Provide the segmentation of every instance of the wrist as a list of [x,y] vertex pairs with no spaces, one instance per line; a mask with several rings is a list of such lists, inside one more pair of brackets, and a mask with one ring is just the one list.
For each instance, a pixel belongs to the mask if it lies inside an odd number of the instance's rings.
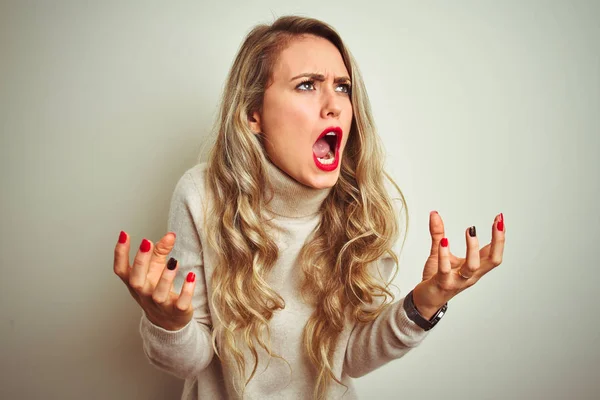
[[182,326],[171,324],[165,324],[164,321],[160,321],[151,316],[147,313],[145,313],[146,317],[151,324],[157,327],[167,331],[173,332],[181,330],[181,329],[186,325]]
[[441,319],[445,314],[448,308],[447,303],[441,307],[431,316],[424,317],[416,307],[414,301],[414,290],[407,294],[403,303],[403,308],[406,313],[407,317],[411,320],[417,325],[426,331],[432,329]]
[[419,307],[416,303],[415,306],[417,310],[425,319],[430,320],[435,314],[439,308],[432,308],[420,306]]
[[428,289],[422,281],[413,290],[413,302],[417,310],[425,319],[429,320],[446,304],[433,304],[428,300],[432,297],[430,294]]

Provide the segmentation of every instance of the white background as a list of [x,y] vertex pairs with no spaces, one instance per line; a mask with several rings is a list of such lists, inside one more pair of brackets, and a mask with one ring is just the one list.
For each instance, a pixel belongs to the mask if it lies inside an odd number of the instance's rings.
[[363,71],[377,124],[388,154],[387,164],[407,197],[411,222],[397,283],[403,295],[418,283],[429,248],[428,212],[436,208],[444,218],[452,252],[464,255],[464,229],[476,224],[482,245],[489,242],[494,215],[503,211],[508,232],[503,264],[450,303],[447,315],[419,348],[354,382],[362,399],[579,399],[600,397],[600,324],[598,235],[600,71],[600,5],[592,1],[479,1],[427,2],[341,1],[166,2],[14,1],[0,4],[0,230],[0,397],[4,399],[179,399],[182,382],[153,368],[144,357],[137,328],[141,311],[112,270],[113,252],[120,230],[128,231],[134,244],[146,237],[156,242],[166,231],[168,204],[177,179],[197,161],[214,119],[225,76],[246,33],[256,24],[293,13],[322,19],[338,29]]

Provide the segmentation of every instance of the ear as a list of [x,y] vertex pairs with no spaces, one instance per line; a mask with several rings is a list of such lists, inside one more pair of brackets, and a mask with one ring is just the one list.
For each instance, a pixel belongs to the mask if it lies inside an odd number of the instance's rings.
[[251,130],[256,134],[262,133],[262,129],[261,122],[260,114],[256,111],[249,115],[248,119],[249,125]]

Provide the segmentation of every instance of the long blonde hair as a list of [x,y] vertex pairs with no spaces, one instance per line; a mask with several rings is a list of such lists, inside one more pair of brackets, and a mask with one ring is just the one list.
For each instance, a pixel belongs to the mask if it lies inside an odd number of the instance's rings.
[[[306,35],[313,35],[327,39],[339,49],[352,81],[353,120],[340,170],[339,178],[320,208],[320,222],[304,244],[298,259],[304,273],[301,291],[303,300],[315,308],[305,327],[303,336],[304,348],[314,368],[315,376],[314,399],[324,399],[332,381],[345,386],[333,373],[332,360],[336,342],[344,327],[345,316],[349,315],[358,323],[369,322],[376,318],[389,303],[382,302],[376,309],[372,307],[376,297],[395,298],[388,289],[389,283],[374,279],[368,266],[387,253],[398,264],[398,259],[392,248],[400,234],[396,208],[384,185],[384,176],[396,188],[404,205],[404,196],[394,181],[383,169],[384,153],[374,125],[366,90],[355,61],[335,30],[325,23],[315,19],[293,16],[279,17],[272,25],[259,25],[249,32],[241,46],[228,75],[218,118],[215,124],[216,140],[209,154],[206,176],[213,207],[207,216],[207,239],[219,258],[212,277],[212,310],[220,323],[213,331],[213,346],[217,355],[223,360],[222,354],[233,355],[242,382],[246,372],[244,356],[236,340],[236,333],[240,333],[254,360],[254,367],[242,390],[255,375],[258,364],[258,354],[255,341],[271,356],[283,358],[272,353],[260,334],[265,328],[270,340],[269,322],[275,311],[285,308],[284,300],[267,284],[266,279],[278,258],[278,246],[268,233],[268,228],[274,228],[265,217],[265,188],[271,184],[267,172],[267,158],[260,136],[251,131],[248,120],[254,111],[261,111],[263,97],[278,55],[293,39]],[[406,225],[408,229],[408,215],[406,211]]]

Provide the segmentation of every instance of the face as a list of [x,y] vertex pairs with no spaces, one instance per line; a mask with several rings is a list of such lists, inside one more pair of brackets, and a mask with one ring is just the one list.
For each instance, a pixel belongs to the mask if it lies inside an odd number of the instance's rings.
[[[325,39],[311,35],[293,40],[287,48],[283,50],[273,70],[271,82],[264,94],[262,112],[253,113],[250,124],[254,132],[263,132],[266,152],[273,163],[297,181],[307,186],[320,189],[334,186],[338,178],[341,161],[350,130],[353,112],[350,97],[350,77],[339,51],[332,43]],[[335,132],[323,138],[318,139],[329,132]]]

